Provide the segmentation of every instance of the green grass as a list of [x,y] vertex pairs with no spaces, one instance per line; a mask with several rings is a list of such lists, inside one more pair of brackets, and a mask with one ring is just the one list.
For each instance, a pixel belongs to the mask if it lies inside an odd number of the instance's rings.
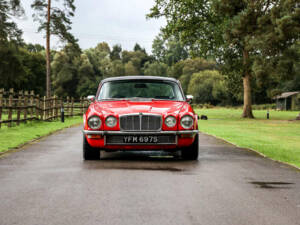
[[300,121],[288,121],[295,119],[299,112],[283,111],[270,111],[270,120],[266,119],[267,110],[255,110],[254,115],[257,119],[241,119],[242,110],[236,109],[215,108],[213,109],[195,109],[199,116],[203,114],[208,116],[208,121],[200,120],[199,123],[199,131],[219,137],[228,141],[240,147],[249,148],[253,149],[273,159],[294,165],[300,168]]
[[65,118],[65,122],[61,123],[60,121],[48,122],[37,121],[31,122],[10,128],[7,128],[4,124],[0,130],[0,153],[8,150],[19,146],[34,139],[47,135],[53,132],[70,126],[76,124],[80,124],[82,121],[82,117],[80,116]]

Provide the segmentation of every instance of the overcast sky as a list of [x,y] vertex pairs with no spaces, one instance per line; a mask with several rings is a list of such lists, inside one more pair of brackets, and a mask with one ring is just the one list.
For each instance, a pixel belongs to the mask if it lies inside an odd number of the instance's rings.
[[[79,41],[81,48],[86,49],[91,47],[95,47],[97,43],[105,41],[111,46],[115,44],[121,44],[123,49],[131,50],[137,41],[142,47],[145,47],[148,53],[151,53],[151,49],[152,41],[159,32],[160,28],[165,23],[163,19],[155,20],[157,19],[146,20],[145,14],[146,15],[154,4],[154,0],[75,0],[76,10],[74,19],[72,18],[73,24],[72,32]],[[45,45],[44,34],[37,33],[37,23],[33,22],[32,15],[33,12],[30,7],[33,0],[21,0],[26,13],[26,19],[21,19],[17,20],[18,25],[24,32],[23,37],[26,42],[37,43]],[[53,48],[57,48],[60,44],[54,38],[51,44]]]

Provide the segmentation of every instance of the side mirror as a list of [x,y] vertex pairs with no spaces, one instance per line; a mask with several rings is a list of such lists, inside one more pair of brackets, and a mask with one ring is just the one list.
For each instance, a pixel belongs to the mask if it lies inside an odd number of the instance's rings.
[[190,105],[192,103],[193,97],[192,95],[186,95],[186,100]]
[[95,100],[95,96],[94,95],[90,95],[86,98],[91,102],[94,102]]

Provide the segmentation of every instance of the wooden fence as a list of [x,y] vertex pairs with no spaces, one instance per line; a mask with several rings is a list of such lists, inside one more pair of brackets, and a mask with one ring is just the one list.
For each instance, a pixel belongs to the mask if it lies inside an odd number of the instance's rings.
[[82,115],[88,107],[89,103],[87,99],[82,97],[82,98],[76,100],[72,97],[68,97],[64,99],[59,97],[55,96],[48,98],[39,96],[34,94],[34,91],[20,91],[17,93],[12,89],[5,91],[4,89],[0,89],[0,129],[3,124],[7,124],[8,127],[12,127],[14,125],[18,125],[23,122],[24,124],[28,121],[34,120],[51,121],[60,118],[61,114],[61,109],[64,109],[64,116],[71,116]]

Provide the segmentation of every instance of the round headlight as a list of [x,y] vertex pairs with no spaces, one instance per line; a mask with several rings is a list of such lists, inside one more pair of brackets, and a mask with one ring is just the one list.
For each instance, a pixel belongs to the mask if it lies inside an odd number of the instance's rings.
[[92,129],[99,129],[101,126],[101,119],[97,116],[91,116],[88,120],[88,126]]
[[185,129],[189,129],[193,126],[194,122],[193,117],[188,115],[182,117],[180,122],[181,126]]
[[176,124],[176,118],[173,116],[169,116],[168,117],[167,116],[165,120],[165,124],[167,127],[171,127],[170,128],[175,126]]
[[111,128],[116,126],[117,122],[117,120],[114,116],[110,116],[106,118],[105,124],[109,127],[111,127]]

